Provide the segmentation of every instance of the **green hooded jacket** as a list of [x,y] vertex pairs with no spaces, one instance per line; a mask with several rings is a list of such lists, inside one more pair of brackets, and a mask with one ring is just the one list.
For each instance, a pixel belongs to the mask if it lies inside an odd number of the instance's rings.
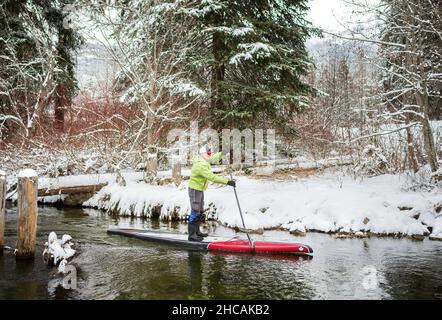
[[206,160],[200,156],[196,156],[192,158],[192,167],[190,179],[189,184],[189,188],[196,190],[203,191],[207,189],[208,185],[208,181],[223,184],[227,184],[228,180],[222,177],[218,176],[211,171],[211,163],[218,163],[222,157],[222,152],[217,152],[219,153],[214,154],[210,160]]

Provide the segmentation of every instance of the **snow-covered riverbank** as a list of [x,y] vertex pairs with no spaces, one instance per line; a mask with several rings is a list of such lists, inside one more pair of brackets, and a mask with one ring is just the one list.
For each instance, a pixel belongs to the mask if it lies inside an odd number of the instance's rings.
[[[442,190],[437,188],[430,191],[407,191],[404,187],[407,182],[405,176],[393,175],[384,175],[359,181],[347,176],[338,177],[332,173],[293,181],[259,180],[239,176],[237,188],[247,228],[280,228],[300,233],[308,231],[335,232],[366,232],[378,234],[427,235],[432,231],[433,238],[442,237],[441,209],[442,203]],[[178,189],[174,186],[153,186],[142,183],[130,182],[125,187],[111,183],[82,205],[111,211],[124,216],[150,217],[156,214],[165,219],[186,219],[190,209],[186,181]],[[233,191],[229,186],[214,186],[206,191],[205,198],[208,217],[214,219],[230,227],[242,227]]]

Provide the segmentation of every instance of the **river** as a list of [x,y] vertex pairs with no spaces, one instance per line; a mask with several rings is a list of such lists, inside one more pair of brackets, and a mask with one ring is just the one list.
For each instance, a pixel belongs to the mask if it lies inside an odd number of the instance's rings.
[[[407,239],[378,238],[356,239],[337,239],[328,234],[310,233],[304,237],[296,237],[284,231],[266,231],[263,236],[251,235],[255,239],[298,242],[310,245],[314,250],[313,259],[304,259],[297,257],[276,257],[233,254],[214,254],[107,234],[106,230],[111,227],[126,227],[168,230],[183,232],[188,228],[184,223],[164,223],[159,221],[130,218],[112,218],[100,211],[90,209],[70,208],[39,207],[36,257],[34,261],[16,261],[11,251],[0,257],[0,299],[442,299],[442,242],[428,240],[414,241]],[[63,278],[55,268],[47,267],[42,260],[42,253],[47,236],[53,230],[60,237],[65,233],[72,235],[79,253],[73,261],[77,269],[76,288],[66,289],[61,285]],[[6,213],[5,237],[7,246],[14,247],[16,239],[16,208],[9,206]],[[236,235],[234,231],[211,222],[209,226],[211,234],[226,236]]]

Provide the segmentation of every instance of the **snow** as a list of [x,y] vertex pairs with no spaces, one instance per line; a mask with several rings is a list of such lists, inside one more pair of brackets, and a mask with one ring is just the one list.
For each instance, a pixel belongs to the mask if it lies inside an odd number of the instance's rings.
[[[407,177],[398,175],[384,175],[366,179],[362,181],[354,179],[348,176],[336,177],[336,175],[328,174],[297,181],[256,180],[245,177],[237,177],[237,190],[247,228],[255,229],[264,228],[280,228],[304,232],[310,230],[325,232],[369,232],[379,234],[428,235],[428,227],[433,222],[430,217],[435,215],[433,205],[442,199],[442,193],[439,188],[429,192],[419,192],[407,191],[402,187]],[[178,189],[174,186],[154,186],[132,181],[124,187],[114,184],[107,186],[82,205],[117,212],[125,216],[151,217],[151,209],[157,206],[161,206],[160,218],[167,219],[177,218],[186,219],[190,209],[187,191],[187,182],[183,182]],[[205,205],[208,209],[208,216],[230,227],[242,226],[232,187],[216,185],[205,192]],[[404,211],[398,209],[405,204],[412,206],[412,210]],[[417,213],[421,213],[421,221],[414,218]]]
[[239,64],[243,60],[254,60],[270,56],[272,51],[275,51],[270,45],[260,42],[245,44],[238,44],[238,48],[244,51],[239,53],[238,53],[229,60],[229,64],[235,65]]
[[174,85],[170,84],[170,88],[172,89],[172,93],[175,94],[182,94],[186,96],[193,97],[201,96],[205,95],[205,92],[193,84],[191,83],[175,83]]
[[18,177],[37,177],[38,175],[36,171],[32,169],[24,169],[19,172]]
[[442,240],[442,216],[440,216],[436,218],[433,225],[433,231],[431,235],[430,236],[431,238],[440,239]]
[[[96,185],[103,184],[110,184],[115,183],[117,177],[116,173],[105,173],[101,174],[88,174],[80,175],[60,176],[55,178],[40,176],[38,182],[39,189],[49,190],[68,187]],[[122,171],[123,178],[127,181],[131,181],[135,182],[143,180],[143,172],[128,171],[126,172]],[[62,194],[61,195],[51,196],[39,197],[39,201],[46,203],[54,203],[64,199],[67,196]],[[172,174],[171,170],[166,170],[157,172],[157,177],[160,178],[170,177]],[[6,195],[8,200],[16,201],[18,194],[13,190]],[[184,177],[190,177],[190,168],[186,168],[181,170],[181,175]],[[7,176],[9,185],[13,185],[16,182],[16,178],[12,175]],[[212,171],[216,173],[223,170],[223,166],[214,166]]]
[[236,28],[232,30],[231,34],[234,36],[244,36],[254,32],[254,29],[250,27],[242,27],[240,28]]
[[[94,185],[112,182],[115,182],[116,177],[116,173],[109,173],[105,174],[89,174],[85,175],[63,176],[55,178],[42,177],[39,180],[39,188],[46,189],[53,189],[61,187],[85,186],[90,185]],[[131,172],[129,173],[124,173],[123,176],[130,180],[135,180],[139,179],[141,180],[143,176],[143,172]]]
[[185,12],[187,11],[189,15],[196,17],[203,17],[213,12],[220,11],[223,9],[223,4],[218,0],[202,0],[198,7],[196,8],[190,7],[192,8],[188,10],[184,8],[183,7],[183,11]]
[[[117,177],[116,173],[106,173],[104,174],[89,174],[81,175],[61,176],[56,178],[42,177],[39,178],[39,189],[55,189],[65,187],[83,186],[94,185],[109,183],[111,184],[116,182]],[[143,180],[143,172],[128,171],[126,172],[122,171],[123,178],[127,181],[131,181],[135,182]],[[172,174],[171,169],[157,172],[157,177],[160,178],[170,177]],[[181,175],[185,177],[190,176],[190,168],[186,168],[181,170]],[[222,166],[212,166],[213,172],[219,172],[222,170]]]
[[419,221],[424,224],[430,226],[434,226],[435,222],[435,216],[432,212],[426,211],[422,213],[421,213],[418,219],[418,221]]
[[62,239],[58,239],[55,232],[51,232],[48,237],[48,242],[45,243],[45,249],[42,256],[48,255],[49,259],[53,259],[54,265],[58,265],[56,264],[59,263],[58,271],[65,274],[65,267],[70,259],[75,255],[76,251],[72,247],[72,237],[66,234],[62,236]]
[[62,202],[69,196],[65,194],[61,194],[59,195],[50,196],[38,197],[38,199],[39,203],[46,204],[53,204],[58,202]]

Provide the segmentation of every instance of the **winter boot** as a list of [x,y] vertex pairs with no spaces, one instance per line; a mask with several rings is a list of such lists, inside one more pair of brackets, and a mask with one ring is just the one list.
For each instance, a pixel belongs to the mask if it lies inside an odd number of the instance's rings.
[[191,241],[201,242],[203,239],[203,237],[202,237],[197,234],[198,226],[196,221],[194,221],[188,223],[188,240]]
[[207,237],[208,235],[208,233],[204,233],[200,231],[200,226],[202,222],[202,215],[200,215],[198,219],[196,221],[196,234],[201,237]]

